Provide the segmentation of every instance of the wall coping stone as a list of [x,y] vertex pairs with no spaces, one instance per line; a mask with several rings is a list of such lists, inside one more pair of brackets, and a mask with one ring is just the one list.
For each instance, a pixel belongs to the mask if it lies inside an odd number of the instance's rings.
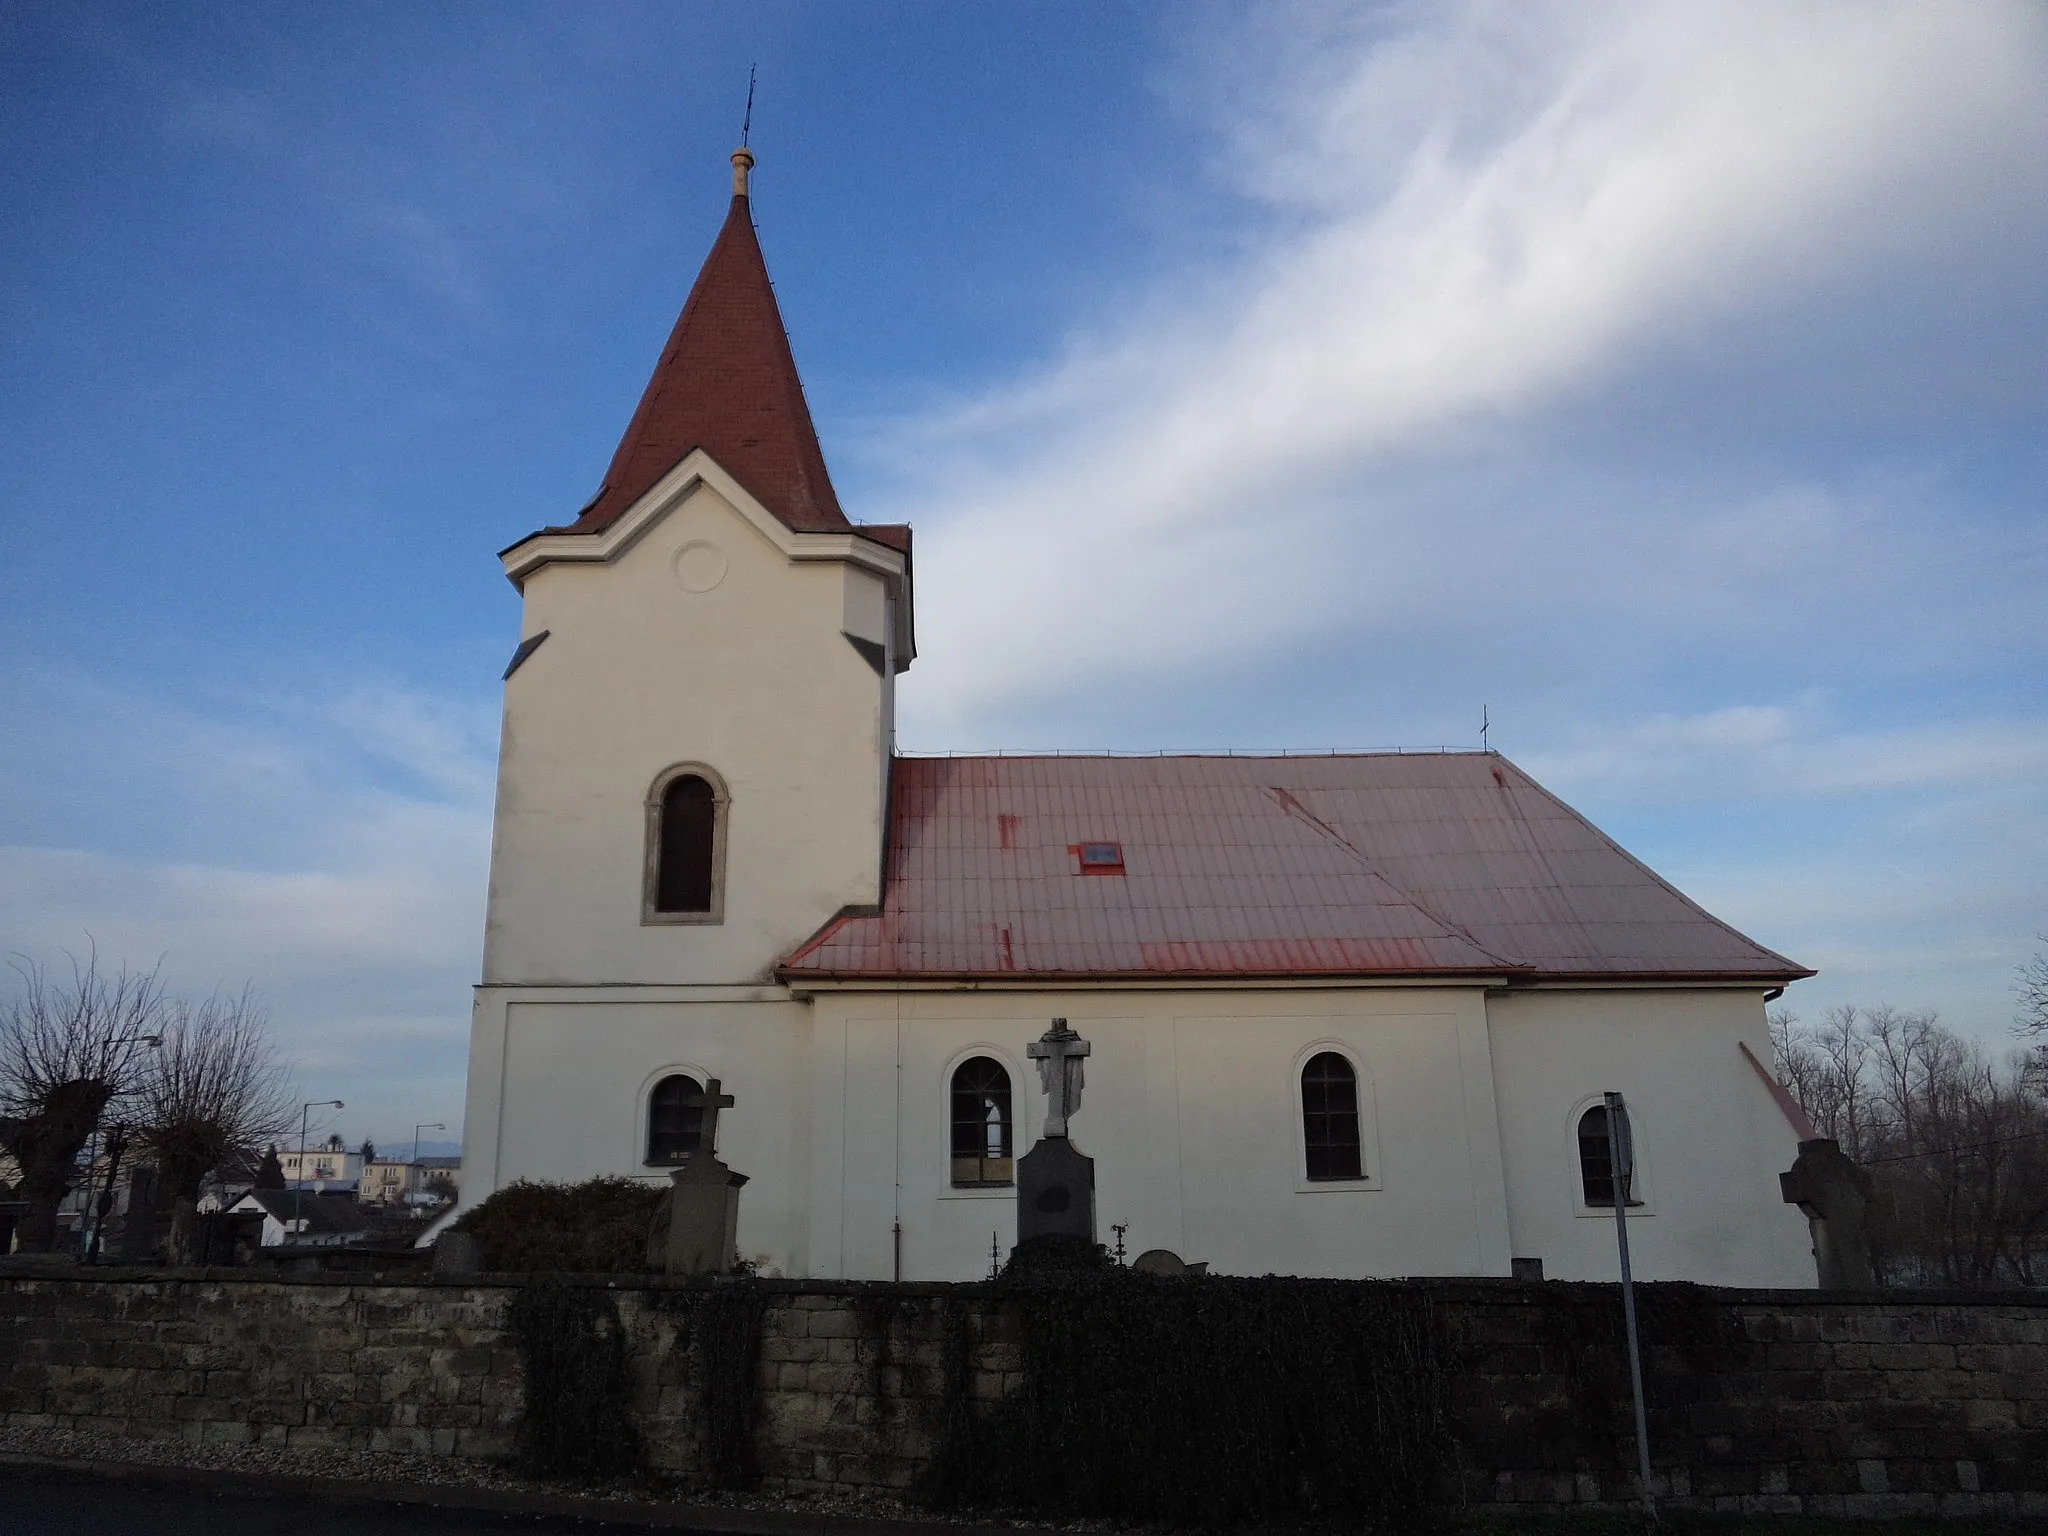
[[[1002,1296],[1036,1289],[1032,1280],[971,1282],[808,1280],[716,1276],[684,1277],[642,1274],[483,1272],[459,1275],[369,1271],[270,1273],[244,1268],[53,1264],[40,1256],[25,1262],[19,1257],[0,1258],[0,1281],[48,1281],[93,1284],[199,1283],[321,1287],[331,1289],[523,1289],[543,1282],[624,1292],[701,1292],[746,1285],[766,1294],[852,1298],[865,1296],[942,1297]],[[1723,1305],[1784,1307],[1909,1306],[2048,1308],[2048,1290],[1982,1290],[1898,1289],[1870,1291],[1708,1287],[1679,1280],[1637,1283],[1638,1295],[1690,1298]],[[1450,1301],[1530,1307],[1577,1295],[1589,1300],[1614,1297],[1619,1283],[1522,1280],[1504,1277],[1400,1277],[1367,1281],[1387,1288],[1418,1291]],[[1285,1276],[1214,1278],[1267,1278],[1333,1284],[1358,1282]]]

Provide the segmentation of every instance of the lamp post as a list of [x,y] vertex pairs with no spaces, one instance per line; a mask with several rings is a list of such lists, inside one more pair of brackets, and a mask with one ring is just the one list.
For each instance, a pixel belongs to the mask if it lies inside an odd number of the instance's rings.
[[410,1163],[412,1173],[417,1174],[419,1166],[420,1131],[429,1128],[445,1131],[446,1127],[444,1123],[417,1123],[415,1127],[415,1135]]
[[1634,1173],[1632,1134],[1622,1093],[1609,1091],[1603,1095],[1608,1141],[1611,1198],[1614,1212],[1637,1453],[1640,1495],[1647,1514],[1653,1525],[1657,1519],[1647,1427],[1637,1317],[1626,1221],[1626,1213]]
[[293,1221],[294,1232],[300,1231],[302,1221],[302,1203],[305,1168],[304,1163],[305,1146],[311,1107],[323,1107],[346,1108],[343,1100],[329,1101],[309,1101],[302,1105],[301,1134],[298,1147],[298,1162],[296,1171],[299,1176],[294,1182]]
[[105,1182],[88,1214],[91,1219],[91,1230],[84,1261],[89,1265],[98,1264],[107,1216],[112,1207],[120,1162],[127,1145],[128,1126],[118,1121],[108,1133],[104,1149],[106,1160]]

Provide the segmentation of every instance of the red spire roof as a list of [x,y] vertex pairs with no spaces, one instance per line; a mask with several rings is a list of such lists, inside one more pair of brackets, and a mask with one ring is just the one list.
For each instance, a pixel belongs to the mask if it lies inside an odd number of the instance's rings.
[[831,485],[750,214],[745,175],[754,158],[745,149],[735,154],[735,192],[726,221],[709,253],[595,499],[564,532],[598,532],[609,526],[691,451],[701,447],[786,525],[796,531],[838,531],[850,529]]

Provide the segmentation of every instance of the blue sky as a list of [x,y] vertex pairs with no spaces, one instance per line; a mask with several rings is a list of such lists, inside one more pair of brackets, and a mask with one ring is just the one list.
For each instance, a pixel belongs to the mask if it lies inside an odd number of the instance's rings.
[[2024,4],[964,5],[16,6],[0,15],[0,127],[11,177],[0,205],[0,501],[9,557],[0,575],[0,946],[47,959],[86,937],[191,989],[254,982],[309,1094],[348,1098],[347,1134],[405,1139],[415,1118],[456,1121],[485,872],[498,683],[519,619],[494,551],[589,498],[720,218],[748,66],[758,61],[756,216],[841,498],[856,518],[918,525],[920,661],[905,681],[903,743],[914,749],[1474,746],[1484,705],[1497,744],[1715,912],[1823,972],[1788,1001],[1927,1006],[1996,1044],[2012,1014],[2011,976],[2046,928],[2048,471],[2048,13]]

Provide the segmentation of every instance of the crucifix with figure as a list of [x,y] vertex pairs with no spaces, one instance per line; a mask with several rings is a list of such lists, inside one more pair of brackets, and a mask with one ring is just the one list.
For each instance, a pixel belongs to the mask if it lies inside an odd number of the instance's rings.
[[1085,1081],[1083,1059],[1091,1053],[1091,1044],[1069,1028],[1066,1018],[1055,1018],[1046,1034],[1026,1046],[1026,1056],[1038,1061],[1042,1087],[1048,1099],[1043,1136],[1050,1138],[1067,1138],[1067,1119],[1079,1109]]

